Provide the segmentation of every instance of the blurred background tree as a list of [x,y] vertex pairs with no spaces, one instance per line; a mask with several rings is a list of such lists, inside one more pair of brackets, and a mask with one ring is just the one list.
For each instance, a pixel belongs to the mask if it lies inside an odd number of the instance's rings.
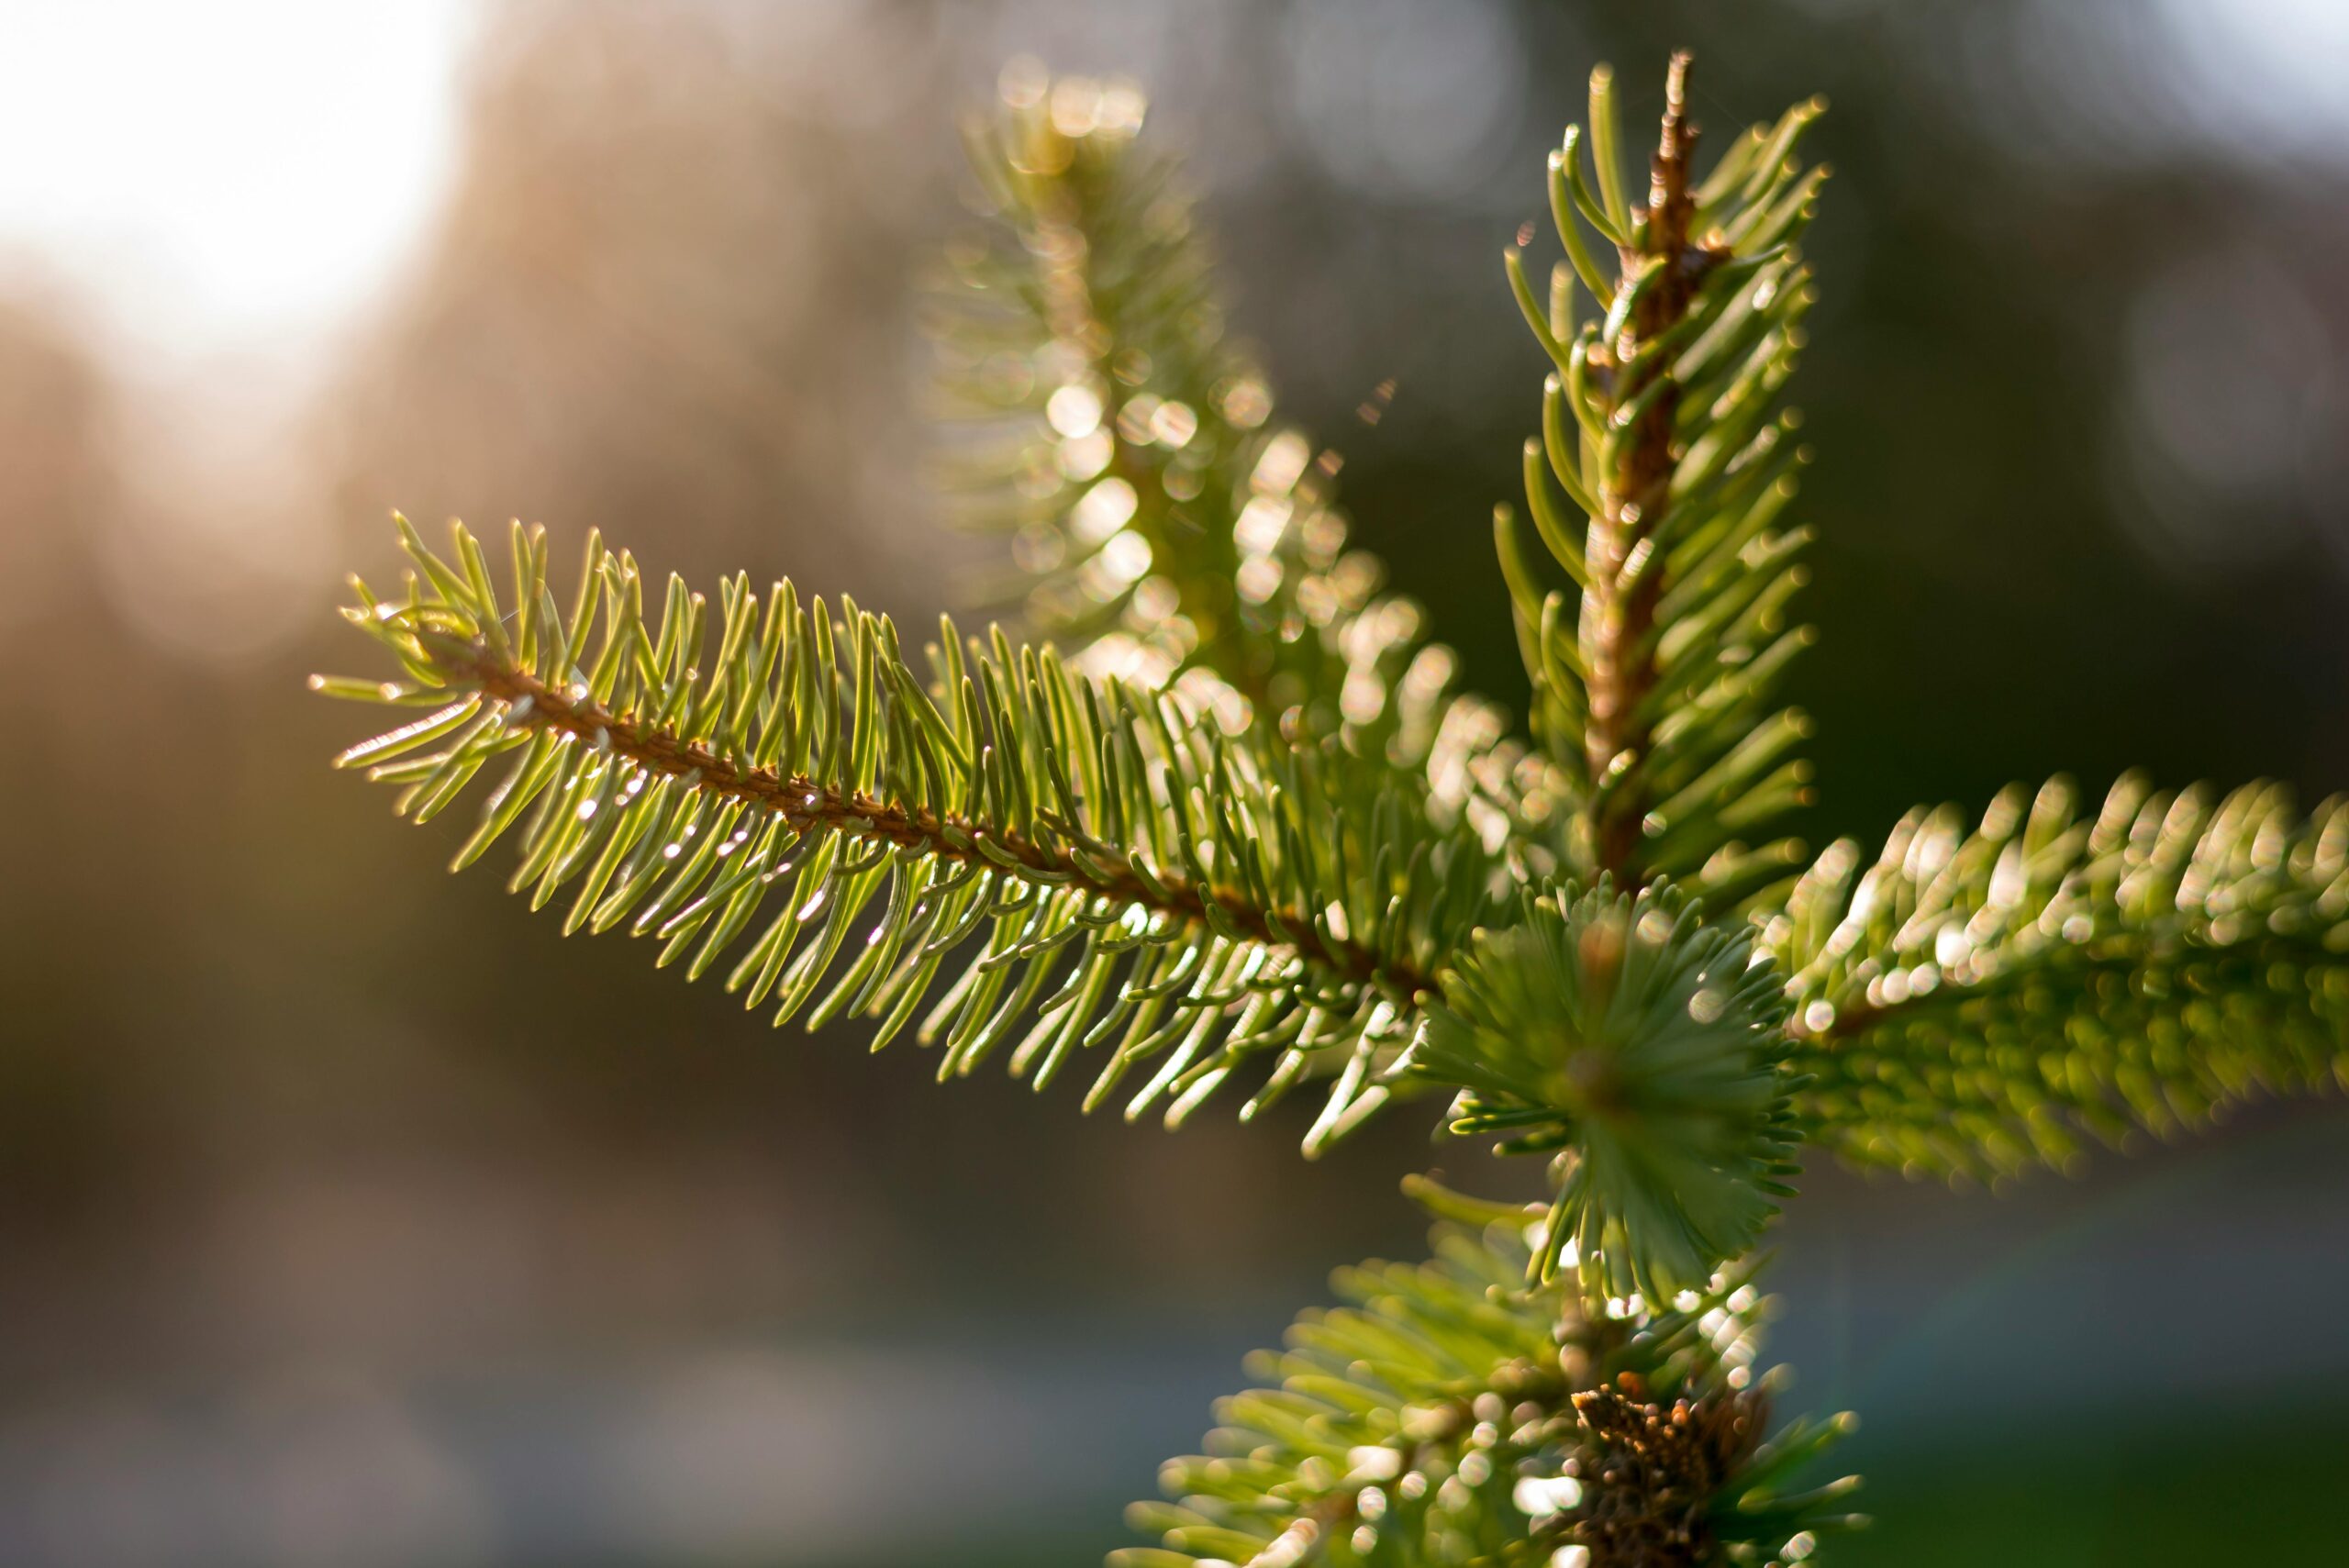
[[[1161,133],[1190,148],[1238,307],[1296,418],[1340,450],[1357,533],[1431,608],[1475,687],[1523,706],[1484,561],[1488,502],[1510,495],[1538,357],[1490,272],[1590,59],[1705,55],[1699,116],[1728,127],[1824,87],[1842,196],[1808,243],[1827,288],[1801,397],[1825,461],[1805,488],[1822,644],[1794,695],[1820,718],[1821,838],[2051,769],[2293,779],[2310,800],[2344,781],[2349,228],[2340,19],[2321,4],[1787,1],[1758,8],[1367,5],[643,6],[492,5],[447,40],[456,108],[447,187],[373,287],[305,337],[157,348],[110,278],[17,223],[0,367],[0,724],[17,738],[0,913],[0,1557],[23,1562],[889,1562],[940,1547],[1019,1562],[1108,1545],[1132,1477],[1194,1439],[1207,1400],[1339,1261],[1419,1245],[1386,1178],[1421,1151],[1399,1120],[1315,1167],[1219,1119],[1166,1139],[1080,1120],[999,1081],[917,1095],[925,1062],[814,1047],[524,918],[484,880],[454,885],[314,762],[347,731],[298,693],[340,560],[382,550],[384,510],[545,518],[564,546],[597,524],[703,581],[735,564],[821,580],[914,615],[959,592],[926,491],[912,276],[959,223],[951,105],[982,98],[1008,54],[1145,81]],[[1806,1405],[1865,1407],[1872,1425],[1843,1451],[1891,1529],[1840,1546],[1847,1562],[2176,1561],[2307,1554],[2340,1462],[2349,1346],[2326,1309],[2349,1254],[2349,1168],[2337,1104],[2254,1112],[2259,1134],[2032,1184],[2010,1204],[1876,1189],[1815,1168],[1774,1283],[1799,1309],[1776,1350],[1807,1373]],[[74,170],[71,120],[17,140],[21,159]],[[273,72],[351,83],[351,60],[262,51]],[[160,46],[133,28],[110,41],[131,64]],[[368,115],[362,91],[300,114]]]

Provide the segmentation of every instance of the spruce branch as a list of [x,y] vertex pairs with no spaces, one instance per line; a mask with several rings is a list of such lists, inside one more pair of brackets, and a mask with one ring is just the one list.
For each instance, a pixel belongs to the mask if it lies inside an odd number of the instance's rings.
[[[1536,298],[1517,248],[1505,257],[1511,284],[1532,333],[1555,365],[1545,390],[1542,435],[1525,445],[1525,496],[1534,530],[1573,590],[1545,588],[1505,507],[1495,524],[1526,665],[1536,687],[1535,731],[1573,786],[1569,866],[1632,885],[1669,874],[1717,902],[1751,898],[1793,868],[1800,851],[1790,840],[1749,848],[1742,836],[1808,796],[1809,765],[1787,753],[1809,729],[1802,715],[1767,706],[1777,677],[1811,632],[1784,625],[1785,603],[1804,579],[1793,562],[1808,534],[1778,522],[1804,455],[1789,449],[1797,417],[1774,406],[1798,352],[1809,277],[1795,250],[1822,171],[1803,172],[1788,155],[1820,105],[1799,105],[1773,128],[1755,128],[1699,183],[1693,164],[1698,134],[1687,111],[1687,55],[1674,56],[1644,206],[1629,206],[1616,163],[1611,74],[1593,72],[1590,141],[1598,195],[1585,175],[1579,127],[1550,159],[1552,213],[1568,258],[1553,270],[1547,304]],[[1575,323],[1576,282],[1604,307],[1600,318]],[[1616,257],[1612,276],[1598,261],[1585,228]]]
[[1166,873],[1147,881],[1074,833],[1061,846],[1037,842],[961,816],[885,800],[809,776],[741,766],[723,755],[551,688],[533,674],[489,658],[478,644],[451,662],[453,672],[470,675],[482,693],[524,714],[518,722],[590,744],[651,776],[694,780],[693,787],[712,799],[740,802],[781,817],[795,835],[829,834],[980,869],[999,868],[1008,878],[1054,888],[1083,880],[1113,904],[1198,931],[1212,929],[1265,946],[1290,945],[1333,974],[1375,984],[1389,995],[1408,1000],[1431,984],[1408,956],[1382,954],[1330,935],[1295,909],[1264,907],[1233,892]]
[[931,320],[951,444],[941,469],[964,525],[1008,536],[1028,580],[1028,618],[1067,648],[1079,669],[1182,690],[1199,706],[1262,717],[1294,740],[1338,737],[1351,751],[1428,773],[1438,812],[1472,815],[1489,838],[1519,833],[1557,798],[1492,704],[1453,693],[1454,654],[1429,639],[1423,608],[1384,589],[1384,563],[1349,542],[1350,524],[1331,495],[1339,459],[1278,422],[1268,377],[1227,335],[1211,253],[1174,161],[1139,139],[1146,106],[1131,86],[1011,71],[998,113],[972,126],[966,140],[985,202],[985,224],[950,248]]
[[712,605],[673,576],[651,610],[643,573],[594,539],[569,613],[553,597],[543,531],[514,528],[509,594],[462,526],[443,556],[399,524],[413,565],[404,595],[345,611],[398,666],[395,679],[317,678],[327,694],[427,711],[343,754],[429,821],[500,762],[459,867],[511,835],[534,908],[569,893],[565,930],[626,929],[784,1021],[861,1015],[938,1046],[941,1078],[1000,1054],[1040,1088],[1091,1051],[1089,1107],[1133,1083],[1125,1113],[1179,1121],[1246,1069],[1264,1070],[1243,1119],[1309,1077],[1329,1084],[1308,1154],[1402,1094],[1449,1090],[1451,1131],[1553,1157],[1547,1205],[1489,1205],[1415,1182],[1438,1215],[1484,1227],[1441,1236],[1436,1262],[1341,1275],[1346,1308],[1302,1317],[1261,1388],[1224,1403],[1208,1456],[1174,1462],[1124,1567],[1538,1564],[1578,1547],[1596,1568],[1801,1560],[1847,1484],[1798,1494],[1788,1478],[1842,1427],[1793,1424],[1773,1440],[1753,1368],[1752,1250],[1809,1139],[1860,1162],[1986,1177],[2079,1160],[2083,1136],[2171,1135],[2254,1094],[2349,1083],[2349,801],[2299,817],[2278,786],[2165,795],[2128,778],[2087,817],[2066,782],[2003,794],[1971,832],[1953,807],[1910,814],[1871,864],[1846,840],[1782,888],[1801,851],[1769,825],[1808,795],[1807,720],[1774,695],[1809,629],[1785,622],[1808,530],[1782,522],[1802,462],[1778,396],[1800,349],[1810,277],[1796,249],[1824,174],[1793,157],[1818,101],[1750,131],[1699,176],[1685,56],[1675,56],[1642,204],[1620,160],[1611,74],[1593,72],[1588,134],[1571,127],[1549,170],[1563,257],[1542,300],[1512,249],[1508,279],[1553,370],[1524,463],[1525,506],[1546,564],[1503,508],[1495,539],[1534,700],[1528,754],[1486,705],[1451,695],[1452,661],[1347,537],[1310,442],[1275,426],[1263,375],[1225,340],[1208,258],[1168,161],[1137,150],[1141,100],[1126,88],[1019,75],[973,145],[992,227],[954,250],[940,311],[941,385],[960,416],[956,468],[973,521],[1011,536],[1036,620],[1072,653],[953,628],[909,659],[888,618],[729,578]]
[[1371,1262],[1338,1273],[1332,1285],[1346,1306],[1299,1317],[1283,1351],[1251,1357],[1248,1372],[1268,1385],[1220,1401],[1204,1454],[1171,1462],[1161,1473],[1167,1502],[1135,1505],[1129,1521],[1163,1544],[1112,1553],[1110,1568],[1195,1568],[1207,1563],[1371,1565],[1542,1564],[1580,1545],[1595,1568],[1780,1560],[1792,1542],[1859,1522],[1834,1510],[1855,1480],[1798,1492],[1792,1484],[1852,1421],[1793,1422],[1765,1444],[1768,1400],[1753,1368],[1763,1302],[1745,1273],[1733,1273],[1655,1312],[1591,1311],[1569,1290],[1524,1284],[1530,1252],[1522,1223],[1438,1229],[1432,1261],[1414,1266]]
[[2083,1158],[2083,1133],[2119,1147],[2135,1128],[2165,1138],[2203,1124],[2250,1095],[2349,1084],[2349,802],[2331,800],[2303,818],[2280,785],[2254,784],[2219,798],[2204,789],[2161,793],[2131,775],[2087,817],[2068,779],[2001,793],[1970,834],[1954,806],[1912,812],[1894,830],[1871,866],[1850,840],[1831,846],[1763,928],[1763,942],[1789,973],[1796,1041],[1789,1065],[1812,1080],[1797,1100],[1815,1136],[1856,1162],[1992,1179],[2038,1162],[2070,1170]]
[[407,681],[317,680],[328,694],[438,708],[349,751],[340,761],[402,787],[400,809],[428,821],[493,759],[513,759],[456,862],[462,867],[518,826],[522,862],[511,884],[540,906],[575,883],[566,926],[662,938],[662,960],[704,973],[781,897],[725,980],[751,1006],[774,997],[777,1018],[879,1016],[884,1042],[909,1022],[958,949],[980,947],[920,1026],[921,1039],[945,1041],[940,1074],[967,1073],[1024,1027],[1009,1065],[1043,1087],[1077,1050],[1109,1047],[1087,1106],[1148,1063],[1129,1117],[1161,1106],[1176,1124],[1252,1059],[1273,1063],[1249,1117],[1308,1075],[1335,1076],[1308,1147],[1316,1151],[1375,1109],[1436,965],[1492,906],[1499,870],[1473,832],[1436,828],[1397,773],[1343,753],[1202,726],[1173,698],[1073,676],[1051,651],[964,639],[945,621],[925,680],[903,660],[894,625],[844,602],[837,613],[781,583],[763,606],[740,576],[722,584],[719,616],[672,577],[658,625],[647,619],[638,566],[591,539],[575,611],[563,618],[548,587],[543,531],[513,529],[515,595],[500,601],[477,541],[459,525],[450,560],[431,552],[401,520],[414,571],[405,599],[380,603],[362,584],[349,617],[392,651]]
[[[1653,636],[1663,580],[1660,571],[1631,572],[1633,552],[1653,548],[1677,461],[1675,438],[1680,387],[1659,354],[1642,351],[1684,322],[1696,284],[1719,256],[1690,245],[1689,162],[1697,134],[1686,117],[1685,88],[1689,55],[1672,56],[1649,207],[1640,227],[1618,243],[1620,269],[1608,326],[1616,328],[1586,363],[1602,388],[1614,453],[1600,452],[1599,512],[1589,533],[1585,560],[1590,585],[1584,606],[1582,637],[1590,706],[1585,738],[1586,765],[1593,781],[1611,777],[1620,757],[1635,763],[1650,748],[1642,701],[1660,681]],[[1592,855],[1596,870],[1617,877],[1634,872],[1639,824],[1635,795],[1619,791],[1594,810]]]
[[541,906],[572,887],[565,929],[651,935],[696,978],[727,959],[725,985],[784,1021],[873,1015],[884,1044],[912,1021],[958,948],[981,950],[923,1017],[918,1038],[943,1044],[940,1075],[964,1074],[1010,1041],[1009,1068],[1044,1086],[1081,1051],[1108,1048],[1085,1104],[1148,1065],[1127,1116],[1160,1107],[1175,1126],[1246,1063],[1271,1063],[1248,1118],[1307,1076],[1331,1080],[1306,1147],[1316,1152],[1401,1092],[1455,1091],[1453,1129],[1557,1156],[1562,1182],[1542,1277],[1571,1257],[1592,1295],[1670,1296],[1745,1247],[1769,1215],[1793,1143],[1774,1071],[1782,1003],[1742,925],[1709,926],[1676,891],[1547,886],[1506,899],[1506,867],[1466,825],[1438,826],[1403,773],[1327,742],[1309,748],[1201,725],[1174,698],[1074,676],[1051,651],[963,640],[944,622],[925,679],[902,659],[894,625],[844,603],[837,614],[781,583],[763,605],[740,575],[722,585],[718,615],[673,576],[657,623],[646,617],[641,572],[592,537],[573,615],[554,608],[542,529],[512,529],[514,594],[501,601],[477,540],[459,524],[446,560],[400,521],[413,571],[405,599],[382,603],[362,584],[350,619],[387,646],[410,677],[392,684],[319,677],[329,694],[437,709],[347,751],[340,761],[401,787],[400,810],[429,821],[492,760],[511,758],[456,866],[518,829],[521,861],[510,884]]

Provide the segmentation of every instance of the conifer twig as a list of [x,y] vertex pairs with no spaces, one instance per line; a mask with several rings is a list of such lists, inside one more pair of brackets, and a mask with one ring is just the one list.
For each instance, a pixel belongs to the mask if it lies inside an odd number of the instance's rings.
[[484,693],[508,705],[518,727],[550,730],[603,746],[653,774],[685,779],[703,795],[738,801],[780,816],[795,833],[825,832],[872,844],[885,844],[959,864],[998,867],[1049,886],[1082,881],[1112,901],[1202,929],[1210,924],[1207,906],[1212,900],[1224,923],[1268,948],[1289,948],[1346,979],[1370,983],[1405,1002],[1430,987],[1431,978],[1407,958],[1375,952],[1322,931],[1301,911],[1258,906],[1222,889],[1203,889],[1172,871],[1156,874],[1154,889],[1135,873],[1102,864],[1106,845],[1086,860],[1003,829],[771,769],[741,767],[725,757],[628,716],[607,712],[589,698],[574,698],[476,647],[466,667]]
[[[1682,50],[1672,57],[1645,218],[1622,243],[1615,310],[1624,320],[1610,342],[1592,356],[1592,371],[1606,388],[1610,428],[1631,424],[1618,460],[1603,472],[1587,550],[1590,587],[1582,610],[1581,639],[1589,690],[1589,717],[1585,739],[1589,777],[1598,785],[1643,761],[1652,741],[1652,721],[1640,711],[1658,675],[1654,630],[1664,573],[1636,569],[1663,520],[1677,461],[1674,437],[1679,394],[1667,356],[1647,350],[1685,320],[1697,284],[1714,260],[1713,252],[1690,245],[1690,169],[1698,132],[1687,115],[1686,95],[1691,55]],[[1643,809],[1635,785],[1595,798],[1591,828],[1595,868],[1620,881],[1639,881],[1638,852]]]
[[[1502,795],[1517,751],[1486,755],[1508,727],[1490,704],[1452,691],[1454,655],[1429,639],[1425,609],[1386,590],[1386,568],[1356,544],[1332,493],[1335,462],[1280,418],[1268,376],[1228,335],[1208,240],[1173,157],[1138,142],[1145,102],[1130,85],[1008,72],[1000,114],[967,136],[986,220],[952,246],[932,300],[938,390],[950,418],[940,468],[958,521],[1009,539],[1027,584],[1026,617],[1085,672],[1140,675],[1194,692],[1205,706],[1260,715],[1294,739],[1341,738],[1357,753],[1440,773],[1478,764],[1477,793]],[[1482,812],[1494,824],[1517,816],[1513,799]],[[1470,794],[1453,784],[1453,810]]]
[[2038,1162],[2070,1169],[2082,1156],[2082,1134],[2118,1145],[2136,1128],[2168,1136],[2250,1095],[2349,1082],[2349,803],[2329,801],[2303,817],[2279,785],[2252,784],[2221,798],[2206,791],[2158,792],[2133,775],[2121,779],[2092,814],[2068,779],[2001,793],[1972,832],[1954,807],[1910,813],[1870,866],[1848,840],[1832,846],[1764,926],[1762,943],[1789,973],[1791,1068],[1807,1081],[1796,1099],[1813,1137],[1857,1162],[1992,1178]]
[[[1746,839],[1809,795],[1809,764],[1792,751],[1810,729],[1803,714],[1774,705],[1776,682],[1812,634],[1784,620],[1809,529],[1781,522],[1807,455],[1788,439],[1799,416],[1777,404],[1801,349],[1800,321],[1812,298],[1797,242],[1810,218],[1823,168],[1805,171],[1791,152],[1823,105],[1814,100],[1751,132],[1698,182],[1685,54],[1674,59],[1642,204],[1632,206],[1616,156],[1612,74],[1593,72],[1589,127],[1571,126],[1549,158],[1550,209],[1566,257],[1553,268],[1546,305],[1526,272],[1521,239],[1503,258],[1521,314],[1554,368],[1544,387],[1541,430],[1523,449],[1524,495],[1535,536],[1573,589],[1558,587],[1524,547],[1508,507],[1496,512],[1496,540],[1533,692],[1532,728],[1569,784],[1570,829],[1558,848],[1577,878],[1635,888],[1667,876],[1722,909],[1757,899],[1802,857],[1792,839]],[[1576,285],[1598,306],[1598,318],[1576,322]],[[1609,270],[1586,233],[1615,254]]]
[[726,960],[726,988],[812,1026],[852,1013],[880,1018],[876,1045],[918,1021],[916,1039],[941,1045],[941,1076],[961,1076],[1005,1047],[1011,1072],[1042,1088],[1085,1052],[1101,1063],[1085,1103],[1097,1106],[1132,1073],[1146,1080],[1126,1103],[1129,1120],[1156,1107],[1176,1127],[1252,1062],[1271,1068],[1241,1113],[1252,1119],[1305,1080],[1325,1079],[1329,1095],[1305,1142],[1316,1153],[1376,1111],[1442,961],[1493,910],[1501,867],[1470,829],[1435,824],[1408,776],[1326,741],[1298,749],[1257,727],[1227,733],[1169,695],[1077,675],[1051,650],[966,638],[943,618],[922,675],[905,661],[895,624],[843,602],[803,604],[788,581],[762,599],[738,573],[710,603],[673,576],[653,617],[636,562],[591,535],[573,612],[565,617],[549,589],[544,530],[512,528],[513,590],[498,591],[479,541],[457,523],[445,558],[398,520],[413,570],[403,598],[383,601],[357,579],[347,617],[391,652],[407,681],[316,677],[314,687],[337,697],[437,710],[347,750],[338,761],[400,788],[397,809],[425,822],[454,804],[485,766],[503,761],[456,867],[515,832],[521,853],[511,885],[539,907],[571,888],[564,929],[652,935],[693,979]]

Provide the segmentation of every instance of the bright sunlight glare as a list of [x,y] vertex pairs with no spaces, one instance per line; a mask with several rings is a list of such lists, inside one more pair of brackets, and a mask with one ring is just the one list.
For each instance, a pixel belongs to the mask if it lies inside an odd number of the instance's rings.
[[474,0],[406,0],[368,5],[300,0],[0,0],[0,249],[30,257],[95,303],[117,328],[141,342],[198,350],[267,341],[330,321],[380,283],[410,246],[446,180],[452,153],[456,80]]

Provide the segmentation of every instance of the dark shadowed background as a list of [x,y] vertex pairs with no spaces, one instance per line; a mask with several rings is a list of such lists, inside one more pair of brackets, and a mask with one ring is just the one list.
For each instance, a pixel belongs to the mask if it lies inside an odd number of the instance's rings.
[[[1262,347],[1293,418],[1339,450],[1357,525],[1488,692],[1522,703],[1486,527],[1537,411],[1541,363],[1501,281],[1499,250],[1542,203],[1542,157],[1604,57],[1646,120],[1667,46],[1697,48],[1699,117],[1722,134],[1819,89],[1834,100],[1817,146],[1838,170],[1811,245],[1824,291],[1798,395],[1821,458],[1806,489],[1822,642],[1796,680],[1820,725],[1815,837],[1879,833],[1903,807],[2071,768],[2094,788],[2133,763],[2169,782],[2281,774],[2315,799],[2349,776],[2349,13],[2325,0],[1800,0],[1743,5],[1036,3],[568,4],[177,6],[0,5],[0,1562],[37,1565],[1085,1562],[1122,1539],[1116,1515],[1336,1263],[1421,1245],[1396,1177],[1427,1162],[1427,1112],[1397,1114],[1318,1166],[1294,1155],[1303,1123],[1130,1129],[996,1078],[934,1088],[923,1052],[774,1030],[617,940],[563,941],[481,873],[441,874],[458,824],[417,832],[324,761],[366,721],[301,691],[313,668],[372,668],[331,617],[340,569],[387,564],[387,513],[543,519],[567,547],[591,525],[701,582],[740,565],[926,616],[996,563],[934,524],[912,283],[965,214],[955,121],[1015,53],[1144,83],[1153,138],[1192,149],[1240,328]],[[2334,1102],[2255,1108],[2214,1137],[1991,1195],[1809,1173],[1774,1270],[1799,1406],[1859,1408],[1875,1535],[1831,1548],[1843,1565],[2334,1562],[2349,1437],[2349,1116]],[[1375,427],[1353,412],[1387,377],[1397,395]]]

